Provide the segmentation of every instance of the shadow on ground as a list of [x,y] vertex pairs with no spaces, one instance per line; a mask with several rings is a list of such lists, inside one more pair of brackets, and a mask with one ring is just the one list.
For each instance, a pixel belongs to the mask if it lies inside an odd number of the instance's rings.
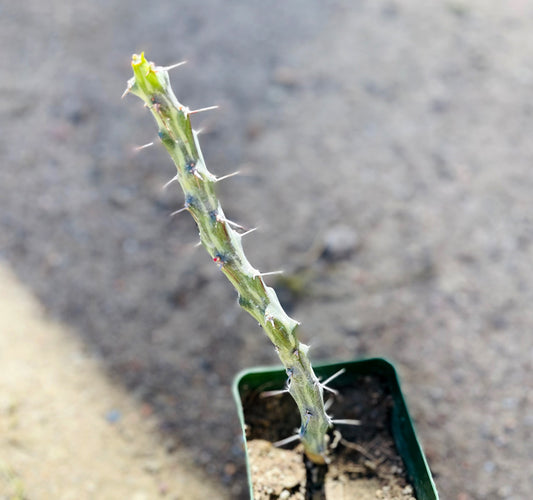
[[194,3],[162,1],[155,5],[127,2],[73,4],[32,1],[1,6],[0,39],[3,44],[0,110],[5,125],[0,142],[3,166],[0,172],[0,252],[55,316],[76,327],[88,347],[102,357],[111,375],[154,410],[163,436],[176,436],[193,458],[237,497],[243,494],[242,454],[230,390],[232,376],[244,366],[275,362],[275,357],[254,323],[237,309],[233,292],[201,251],[194,250],[197,234],[189,218],[167,216],[183,203],[178,192],[160,189],[174,172],[161,147],[134,153],[133,146],[153,140],[156,130],[139,101],[119,99],[129,75],[130,54],[141,50],[162,65],[187,59],[191,62],[172,76],[179,99],[193,108],[220,103],[221,111],[197,120],[204,129],[204,157],[217,176],[240,169],[246,174],[221,187],[226,215],[260,231],[246,243],[252,263],[263,270],[283,268],[296,277],[284,298],[303,325],[302,336],[314,346],[315,359],[383,354],[397,362],[442,496],[451,499],[525,498],[528,487],[527,465],[530,459],[531,405],[523,389],[531,362],[531,266],[531,92],[531,7],[521,2],[445,2],[430,5],[421,1],[293,2],[277,5],[255,1],[232,5],[214,0]]

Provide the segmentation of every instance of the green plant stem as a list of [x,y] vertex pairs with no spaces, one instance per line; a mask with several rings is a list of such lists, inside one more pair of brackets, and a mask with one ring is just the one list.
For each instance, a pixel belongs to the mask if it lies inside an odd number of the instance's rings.
[[148,62],[142,54],[131,57],[134,77],[129,80],[126,93],[130,92],[142,99],[151,112],[159,128],[159,137],[175,164],[177,171],[175,179],[181,185],[185,198],[184,209],[191,213],[198,226],[202,244],[238,292],[239,303],[262,327],[273,344],[288,374],[288,390],[297,403],[301,417],[300,437],[308,457],[316,463],[324,463],[326,454],[326,434],[331,424],[324,407],[323,388],[313,370],[307,354],[308,347],[298,341],[296,334],[298,322],[288,316],[281,306],[274,290],[266,285],[260,272],[250,264],[243,251],[242,236],[226,219],[214,188],[217,178],[207,170],[201,151],[197,134],[192,128],[190,119],[191,111],[177,100],[171,88],[167,70]]

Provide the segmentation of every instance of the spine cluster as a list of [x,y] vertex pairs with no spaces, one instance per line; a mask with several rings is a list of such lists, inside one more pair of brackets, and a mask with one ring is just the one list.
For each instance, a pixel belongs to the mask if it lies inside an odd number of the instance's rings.
[[159,138],[170,155],[177,169],[177,173],[173,181],[178,181],[184,193],[184,206],[181,210],[189,212],[198,225],[201,242],[213,260],[237,290],[240,305],[260,324],[273,344],[288,375],[288,391],[297,403],[301,417],[300,437],[308,457],[316,463],[324,463],[326,451],[326,433],[332,424],[324,408],[323,387],[315,375],[307,354],[308,347],[299,342],[296,335],[298,322],[288,316],[281,306],[274,290],[265,284],[262,274],[250,264],[243,251],[242,238],[246,233],[236,225],[227,220],[215,192],[215,185],[220,179],[208,171],[201,152],[197,132],[192,129],[190,115],[194,113],[177,100],[170,85],[168,68],[156,66],[145,59],[144,54],[134,54],[132,58],[133,77],[129,80],[125,94],[131,93],[142,99],[157,123]]

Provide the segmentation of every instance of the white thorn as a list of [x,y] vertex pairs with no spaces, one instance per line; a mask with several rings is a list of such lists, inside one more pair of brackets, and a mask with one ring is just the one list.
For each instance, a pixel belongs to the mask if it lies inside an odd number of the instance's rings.
[[215,182],[219,182],[226,179],[236,176],[240,174],[240,171],[236,171],[234,172],[221,177],[217,177],[215,180]]
[[199,240],[194,246],[194,248],[197,248],[201,246],[202,244],[201,240],[200,242]]
[[180,213],[184,212],[184,211],[188,210],[188,207],[183,207],[180,209],[175,211],[170,214],[171,217],[179,214]]
[[260,398],[266,398],[283,394],[289,392],[288,389],[281,389],[283,390],[279,390],[265,391],[261,393],[260,394]]
[[299,434],[295,434],[295,435],[289,437],[273,443],[274,448],[275,447],[279,447],[283,446],[292,442],[300,439],[300,435]]
[[356,426],[361,425],[361,421],[360,420],[352,419],[333,419],[332,418],[331,423],[339,425],[352,425]]
[[231,226],[241,229],[245,230],[245,227],[226,218],[224,218],[223,221],[227,223]]
[[217,222],[224,222],[233,227],[244,230],[246,229],[245,227],[231,220],[226,218],[225,216],[221,216],[220,214],[217,214],[216,217]]
[[161,67],[162,70],[169,71],[183,65],[187,63],[187,61],[186,60],[169,66]]
[[139,146],[135,147],[134,149],[135,151],[139,151],[143,149],[147,148],[154,145],[154,144],[153,140],[152,142]]
[[165,184],[162,188],[164,190],[171,184],[179,179],[178,175],[177,175],[174,177]]
[[251,233],[257,230],[259,228],[255,227],[257,228],[253,228],[245,232],[240,234],[241,237],[246,236]]
[[334,401],[334,398],[329,398],[324,404],[324,408],[327,412],[332,405]]
[[132,87],[128,86],[127,87],[121,96],[121,100],[122,99],[130,92],[131,88]]
[[326,386],[327,384],[339,376],[345,373],[345,368],[343,368],[341,369],[332,375],[323,382],[321,384],[322,386]]
[[219,107],[218,105],[213,105],[215,106],[204,107],[206,108],[201,108],[194,110],[188,110],[187,114],[192,115],[190,114],[195,114],[199,113],[216,109],[220,108]]
[[266,276],[283,274],[285,272],[282,270],[277,270],[279,271],[274,271],[262,273],[258,271],[254,274],[254,278],[258,276],[262,277]]
[[339,391],[336,390],[322,384],[320,384],[323,389],[330,392],[331,393],[336,395],[339,394]]

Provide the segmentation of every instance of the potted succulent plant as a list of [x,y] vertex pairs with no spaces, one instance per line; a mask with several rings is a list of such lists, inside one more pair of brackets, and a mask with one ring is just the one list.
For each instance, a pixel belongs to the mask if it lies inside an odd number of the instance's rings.
[[[157,123],[159,138],[176,165],[177,173],[173,180],[180,184],[184,194],[184,205],[179,211],[188,211],[198,225],[201,242],[215,263],[237,290],[240,306],[257,321],[274,346],[283,366],[281,370],[253,370],[238,376],[234,388],[246,442],[248,473],[251,481],[250,496],[254,498],[364,498],[347,483],[359,477],[369,481],[378,498],[400,498],[437,499],[437,494],[415,434],[392,366],[382,359],[320,366],[315,373],[308,356],[308,347],[299,341],[297,335],[298,322],[287,315],[273,289],[265,284],[262,273],[251,265],[243,250],[242,239],[248,232],[226,218],[214,187],[220,180],[207,169],[200,147],[197,132],[193,130],[190,117],[194,112],[179,102],[171,89],[168,72],[171,67],[161,67],[147,61],[142,53],[132,57],[133,76],[129,81],[124,95],[131,93],[142,99]],[[379,431],[385,430],[390,441],[377,445]],[[272,445],[273,440],[278,447],[292,444],[293,450],[283,450]],[[283,461],[287,451],[291,452],[287,465]],[[261,459],[267,463],[263,467],[268,474],[262,474]],[[274,421],[268,423],[268,416],[274,416]],[[294,453],[301,458],[295,464]],[[332,418],[333,410],[340,418]],[[334,398],[326,401],[325,394]]]

